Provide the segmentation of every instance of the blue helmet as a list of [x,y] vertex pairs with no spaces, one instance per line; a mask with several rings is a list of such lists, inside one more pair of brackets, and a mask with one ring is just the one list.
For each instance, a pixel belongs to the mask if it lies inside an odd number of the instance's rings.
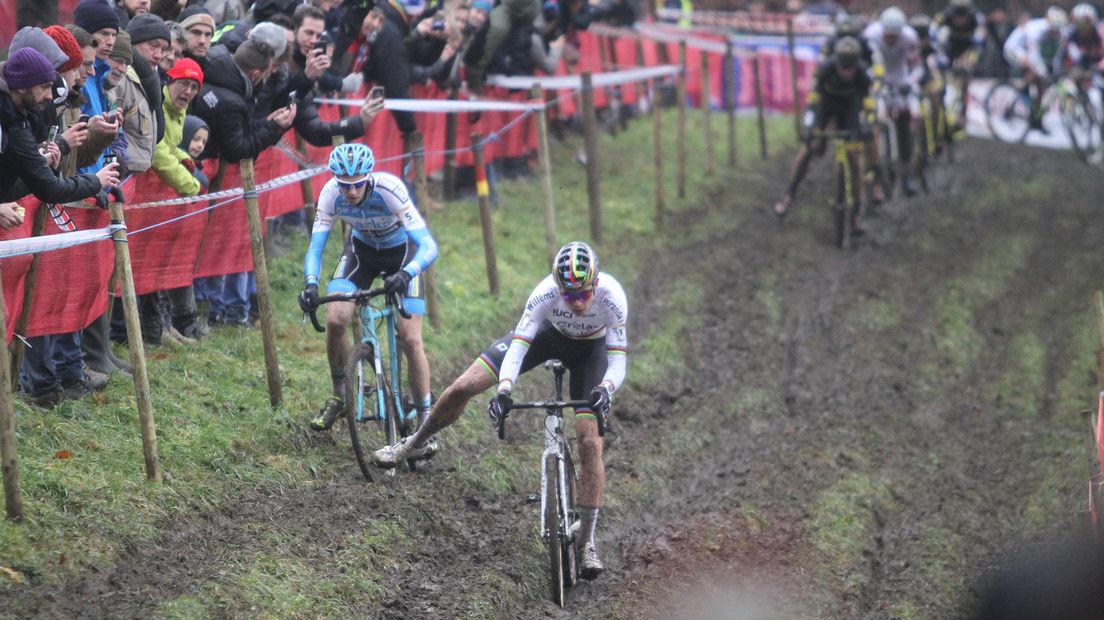
[[335,175],[353,177],[363,177],[372,172],[374,168],[375,160],[372,150],[367,145],[356,143],[345,143],[334,148],[329,158],[329,169]]

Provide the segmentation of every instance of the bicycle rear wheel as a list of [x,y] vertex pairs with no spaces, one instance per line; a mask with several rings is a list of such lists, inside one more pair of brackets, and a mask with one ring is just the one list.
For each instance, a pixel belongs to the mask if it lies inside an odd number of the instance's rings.
[[[388,446],[398,441],[397,415],[386,376],[377,376],[374,369],[374,353],[370,345],[362,344],[355,349],[346,371],[346,420],[355,456],[362,474],[369,481],[373,481],[372,469],[370,458],[373,449],[378,446],[381,440]],[[380,409],[378,391],[383,390],[383,410]]]
[[546,483],[544,491],[544,521],[547,528],[547,545],[549,557],[550,598],[558,606],[563,607],[565,602],[565,590],[567,586],[565,582],[563,545],[565,541],[564,532],[564,525],[560,515],[560,491],[558,481],[558,456],[550,453],[546,458],[543,465]]
[[986,96],[984,104],[989,128],[994,137],[1003,142],[1010,144],[1017,144],[1023,141],[1030,127],[1030,121],[1032,113],[1030,100],[1020,89],[1009,83],[1003,82],[995,85]]

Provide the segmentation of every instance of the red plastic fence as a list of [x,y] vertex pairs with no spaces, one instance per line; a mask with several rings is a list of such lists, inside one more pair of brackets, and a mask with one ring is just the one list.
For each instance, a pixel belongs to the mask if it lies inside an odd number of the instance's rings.
[[[252,270],[247,217],[242,199],[223,206],[138,233],[143,228],[209,207],[205,200],[181,206],[125,209],[136,289],[141,294],[187,285],[195,278]],[[100,242],[42,254],[27,329],[28,336],[74,331],[85,327],[106,308],[109,279],[114,265],[111,241]],[[581,60],[572,72],[598,72],[639,66],[636,39],[580,34]],[[759,66],[767,107],[789,111],[794,97],[790,83],[789,59],[783,48],[763,49]],[[374,121],[362,140],[373,147],[381,170],[401,174],[403,145],[387,111]],[[468,136],[474,131],[490,136],[518,118],[518,112],[484,112],[478,116],[457,113],[457,166],[472,165]],[[23,311],[23,287],[31,256],[0,260],[9,342],[17,319]],[[516,123],[485,147],[486,158],[527,156],[536,149],[535,123],[531,116]],[[418,113],[415,120],[424,137],[428,170],[432,172],[444,167],[445,114]],[[262,217],[273,217],[302,207],[301,187],[298,182],[258,195]],[[137,204],[177,197],[153,172],[147,172],[125,184],[129,204]],[[279,149],[268,149],[254,162],[257,185],[300,169],[299,164]],[[737,80],[739,107],[755,105],[750,59],[740,55],[731,79]],[[687,102],[698,107],[701,103],[700,50],[690,47],[687,54]],[[721,106],[724,95],[723,58],[709,53],[710,106]],[[107,226],[108,213],[93,209],[69,209],[70,215],[80,231]],[[644,40],[641,49],[645,67],[660,64],[660,46],[666,46],[667,62],[678,62],[678,45]],[[32,198],[22,201],[27,210],[24,225],[9,231],[0,231],[0,241],[28,236],[38,201]],[[558,101],[557,115],[574,116],[577,106],[570,90],[548,93]],[[355,108],[326,105],[321,110],[324,119],[333,120],[355,113]],[[448,95],[434,87],[414,87],[412,98],[443,99]],[[234,189],[242,185],[237,164],[228,167],[221,187]],[[307,147],[305,159],[320,166],[327,158],[330,148]],[[526,101],[529,93],[489,89],[490,98]],[[800,62],[800,89],[806,89],[815,66],[811,61]],[[628,103],[635,103],[639,89],[625,84],[620,95]],[[606,89],[596,90],[596,105],[608,104]],[[218,162],[205,162],[209,178],[214,178]],[[61,232],[49,217],[45,235]],[[320,189],[324,176],[314,179],[315,195]],[[557,74],[566,73],[562,63]]]

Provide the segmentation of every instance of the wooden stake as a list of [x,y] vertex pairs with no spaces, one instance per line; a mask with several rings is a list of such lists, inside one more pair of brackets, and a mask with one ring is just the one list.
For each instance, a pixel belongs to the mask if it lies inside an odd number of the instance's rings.
[[499,284],[493,224],[489,199],[489,189],[486,171],[482,135],[477,132],[473,132],[470,137],[473,150],[477,201],[478,201],[483,240],[486,267],[490,293],[496,298],[499,294]]
[[727,117],[728,139],[728,165],[733,168],[737,162],[737,136],[736,113],[738,92],[735,83],[735,59],[732,41],[726,41],[725,70],[725,82],[726,94],[725,101]]
[[[537,111],[538,137],[538,151],[540,172],[544,202],[544,214],[546,234],[546,249],[549,263],[553,260],[558,249],[555,221],[555,210],[551,171],[550,150],[547,125],[547,114],[544,108]],[[543,90],[538,84],[534,84],[531,91],[531,97],[534,101],[543,102],[544,98]]]
[[[22,522],[24,518],[19,481],[17,440],[16,439],[12,398],[12,390],[0,389],[0,454],[7,518],[15,522]],[[7,338],[5,333],[3,338],[0,338],[0,385],[10,385]],[[0,324],[6,328],[6,311],[3,299],[2,287],[0,287]],[[45,211],[45,205],[40,209]]]
[[796,51],[794,30],[792,17],[786,20],[786,31],[789,53],[791,85],[793,96],[793,115],[796,137],[800,144],[802,133],[802,127],[801,123],[802,115],[802,103],[799,96],[798,87],[798,66],[796,58]]
[[1100,348],[1096,351],[1098,385],[1100,389],[1104,389],[1104,293],[1098,290],[1094,296],[1094,306],[1100,342]]
[[[40,254],[35,253],[24,281],[23,306],[15,326],[14,334],[26,334],[29,323],[31,309],[37,277],[37,272],[40,259]],[[18,379],[24,352],[24,343],[18,338],[14,338],[10,351],[11,368],[10,377],[12,391],[18,387]],[[34,214],[31,236],[36,237],[41,236],[44,231],[48,208],[45,204],[40,204]],[[114,293],[113,287],[110,292]]]
[[686,197],[687,171],[686,125],[686,97],[687,93],[686,86],[687,64],[686,41],[682,39],[679,43],[679,60],[680,72],[677,78],[677,108],[678,112],[677,121],[677,196],[681,199]]
[[115,250],[115,270],[119,277],[120,283],[133,379],[140,422],[144,457],[147,480],[160,483],[162,479],[161,465],[159,461],[154,413],[150,394],[148,373],[137,305],[137,301],[122,203],[109,202],[110,223],[124,226],[114,231],[112,236]]
[[[301,189],[304,208],[304,216],[306,232],[308,240],[312,233],[316,206],[314,200],[313,179],[309,177],[301,181]],[[298,149],[302,152],[306,152],[306,142],[302,137],[297,135],[296,142]]]
[[755,51],[752,56],[753,77],[757,111],[757,119],[759,135],[760,155],[762,159],[766,159],[768,155],[767,150],[767,142],[765,130],[765,115],[760,74],[760,64],[758,51]]
[[589,209],[590,232],[592,240],[598,245],[602,242],[602,230],[601,207],[599,172],[599,158],[597,146],[597,126],[592,79],[590,72],[583,72],[581,77],[582,125],[584,136],[584,150],[586,158],[587,189]]
[[711,125],[711,91],[709,67],[709,55],[703,49],[700,54],[701,60],[701,106],[703,117],[705,160],[705,174],[713,174],[715,171],[714,148],[713,135]]
[[663,168],[662,125],[661,108],[658,101],[660,85],[658,80],[653,80],[652,87],[652,107],[654,154],[655,208],[655,225],[657,230],[664,229],[665,211]]
[[[457,169],[455,149],[457,148],[457,114],[448,112],[445,119],[445,159],[443,177],[443,186],[442,193],[445,200],[452,200],[456,198],[457,178]],[[447,100],[454,101],[458,97],[456,89],[450,89]]]
[[262,237],[262,225],[255,188],[254,163],[252,159],[242,159],[240,165],[244,196],[250,227],[250,239],[260,315],[262,337],[270,402],[272,407],[278,407],[282,401],[281,381],[277,355],[275,330],[271,300],[270,286]]
[[[415,132],[410,135],[406,146],[407,152],[413,153],[415,198],[416,202],[421,208],[421,212],[428,228],[430,224],[430,200],[426,171],[423,135],[419,132]],[[440,328],[440,308],[435,285],[435,268],[431,265],[426,271],[421,274],[424,282],[426,299],[426,311],[431,327],[436,330]]]

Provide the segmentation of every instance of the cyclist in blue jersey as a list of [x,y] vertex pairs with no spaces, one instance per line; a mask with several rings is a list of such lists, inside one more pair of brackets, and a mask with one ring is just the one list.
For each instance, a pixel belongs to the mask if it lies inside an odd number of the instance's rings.
[[[298,298],[304,313],[316,309],[323,250],[335,220],[340,219],[351,227],[352,232],[328,286],[328,293],[349,292],[371,288],[376,275],[385,274],[383,284],[389,293],[401,293],[411,318],[397,320],[398,339],[408,361],[410,387],[421,422],[430,409],[429,370],[422,341],[422,320],[425,304],[420,275],[437,257],[437,245],[411,199],[403,182],[394,175],[373,171],[375,160],[370,148],[362,144],[343,144],[332,150],[328,165],[333,176],[320,191],[310,245],[305,257],[305,288]],[[328,430],[344,411],[345,367],[351,350],[345,330],[355,316],[355,303],[336,302],[329,305],[327,316],[327,355],[331,373],[333,393],[309,424],[314,431]]]

